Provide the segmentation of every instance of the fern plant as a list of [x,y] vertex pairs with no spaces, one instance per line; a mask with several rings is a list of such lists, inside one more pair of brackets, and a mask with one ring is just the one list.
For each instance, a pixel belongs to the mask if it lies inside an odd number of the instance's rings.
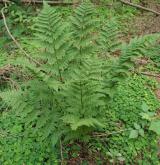
[[107,51],[108,55],[114,51],[118,44],[116,37],[119,38],[119,32],[117,28],[112,28],[115,24],[112,22],[106,26],[100,33],[95,27],[95,19],[94,6],[88,2],[83,2],[76,10],[70,22],[69,26],[62,21],[56,10],[45,4],[43,9],[37,18],[37,21],[35,25],[35,40],[32,44],[37,51],[33,56],[38,61],[39,65],[23,57],[19,58],[12,62],[12,65],[19,66],[29,74],[29,78],[26,82],[21,82],[19,90],[9,90],[0,94],[0,95],[7,106],[17,113],[17,115],[21,117],[25,124],[25,131],[29,136],[29,132],[34,130],[37,134],[40,141],[50,137],[55,145],[60,137],[65,137],[66,140],[71,139],[82,139],[82,137],[87,138],[95,130],[102,130],[107,124],[105,121],[105,113],[107,110],[107,97],[111,98],[112,94],[116,92],[116,87],[119,81],[123,80],[128,75],[130,68],[134,67],[133,57],[143,55],[145,54],[145,50],[156,41],[157,37],[155,35],[132,39],[129,44],[124,44],[118,48],[121,53],[120,57],[115,60],[114,65],[108,65],[108,61],[104,61],[101,54]]
[[76,9],[75,14],[71,19],[72,48],[75,56],[73,60],[74,61],[73,66],[70,67],[71,79],[64,87],[64,92],[67,107],[63,117],[62,117],[64,124],[69,124],[72,131],[68,134],[72,137],[72,133],[75,137],[76,135],[75,131],[79,129],[77,137],[81,137],[80,133],[84,133],[85,128],[88,132],[90,130],[85,127],[91,128],[98,126],[102,127],[104,123],[101,123],[100,114],[102,118],[103,111],[102,111],[104,104],[103,100],[101,100],[102,94],[100,93],[101,89],[101,79],[102,81],[101,72],[101,63],[95,55],[95,47],[94,40],[95,42],[94,27],[95,23],[94,16],[94,6],[88,2],[84,3]]

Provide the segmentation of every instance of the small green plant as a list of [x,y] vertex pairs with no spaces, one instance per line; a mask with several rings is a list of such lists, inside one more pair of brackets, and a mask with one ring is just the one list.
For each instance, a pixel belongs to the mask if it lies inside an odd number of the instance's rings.
[[144,131],[139,124],[135,123],[134,124],[134,129],[132,129],[130,133],[129,138],[137,138],[139,136],[144,136]]
[[158,114],[155,113],[157,112],[150,112],[148,105],[145,103],[142,104],[142,110],[144,111],[139,114],[141,115],[143,119],[148,120],[150,123],[149,129],[155,132],[156,133],[158,134],[156,135],[160,135],[160,118]]

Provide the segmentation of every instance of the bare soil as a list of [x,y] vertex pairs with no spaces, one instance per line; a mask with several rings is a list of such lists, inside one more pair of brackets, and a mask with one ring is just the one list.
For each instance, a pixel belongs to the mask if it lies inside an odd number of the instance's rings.
[[[137,16],[133,22],[132,28],[134,26],[137,31],[137,35],[141,35],[155,33],[160,32],[160,15],[158,16],[156,16],[156,15],[149,12],[143,11],[141,11],[141,14]],[[156,11],[160,12],[160,1],[158,2],[155,0],[145,0],[145,3],[141,4],[144,6],[145,4],[145,7],[152,9]]]

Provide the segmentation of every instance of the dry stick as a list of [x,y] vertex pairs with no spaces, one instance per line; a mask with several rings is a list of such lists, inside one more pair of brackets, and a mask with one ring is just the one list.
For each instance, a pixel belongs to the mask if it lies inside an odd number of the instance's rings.
[[14,37],[11,33],[7,25],[6,18],[3,11],[5,8],[2,8],[1,12],[4,24],[8,34],[16,45],[27,58],[35,63],[35,64],[40,65],[41,65],[41,64],[30,56],[21,46]]
[[123,130],[115,131],[108,133],[96,133],[98,132],[93,133],[93,137],[104,137],[115,134],[119,134],[126,131],[130,131],[130,129],[125,129]]
[[[70,2],[56,1],[44,1],[51,5],[55,5],[53,4],[58,5],[58,4],[61,5],[72,5],[81,3],[79,2],[74,2],[76,3]],[[25,3],[32,4],[30,3],[35,4],[43,4],[43,1],[41,0],[42,1],[38,0],[22,0],[21,3]],[[0,0],[0,3],[8,2],[8,3],[12,1],[6,0]]]
[[141,72],[139,73],[147,76],[148,76],[160,78],[160,75],[151,73],[145,72]]
[[[45,1],[49,4],[60,4],[69,5],[78,4],[78,2],[76,3],[70,2],[56,1]],[[37,0],[23,0],[20,2],[25,3],[34,3],[35,5],[35,3],[39,4],[43,4],[43,1]]]
[[119,0],[120,2],[130,6],[135,7],[139,9],[140,9],[151,12],[157,15],[160,15],[160,13],[156,11],[142,6],[135,4],[132,3],[124,0]]

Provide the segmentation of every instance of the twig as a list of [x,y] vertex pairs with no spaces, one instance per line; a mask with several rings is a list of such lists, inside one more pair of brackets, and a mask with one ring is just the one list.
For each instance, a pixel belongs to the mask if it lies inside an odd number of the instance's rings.
[[60,138],[60,147],[61,159],[61,165],[63,165],[63,159],[64,161],[63,156],[63,151],[62,142]]
[[122,3],[133,7],[139,8],[137,9],[140,9],[151,12],[157,15],[160,15],[160,13],[156,11],[142,6],[129,2],[125,0],[118,0]]
[[127,131],[131,130],[129,129],[125,129],[123,130],[115,131],[107,133],[96,133],[98,132],[93,133],[93,136],[96,137],[105,137],[110,135],[117,134]]
[[[53,4],[60,4],[69,5],[78,4],[79,2],[76,3],[70,2],[56,1],[46,1],[47,3],[52,5]],[[41,0],[23,0],[20,2],[25,3],[32,3],[37,4],[35,3],[39,4],[43,4],[43,1]]]
[[[47,4],[54,5],[73,5],[81,3],[79,2],[70,2],[56,1],[52,1],[50,0],[45,2],[49,3]],[[26,3],[31,4],[31,3],[34,4],[43,4],[43,0],[21,0],[21,3],[25,3],[28,4]],[[0,0],[0,3],[8,2],[8,3],[12,1],[6,0]]]
[[41,64],[30,56],[21,46],[11,33],[9,29],[7,24],[5,14],[4,16],[4,11],[2,11],[6,8],[2,8],[1,12],[4,24],[8,34],[16,45],[27,58],[32,61],[38,65],[42,65]]
[[148,76],[160,78],[160,75],[152,73],[144,72],[140,72],[140,74],[147,75]]

